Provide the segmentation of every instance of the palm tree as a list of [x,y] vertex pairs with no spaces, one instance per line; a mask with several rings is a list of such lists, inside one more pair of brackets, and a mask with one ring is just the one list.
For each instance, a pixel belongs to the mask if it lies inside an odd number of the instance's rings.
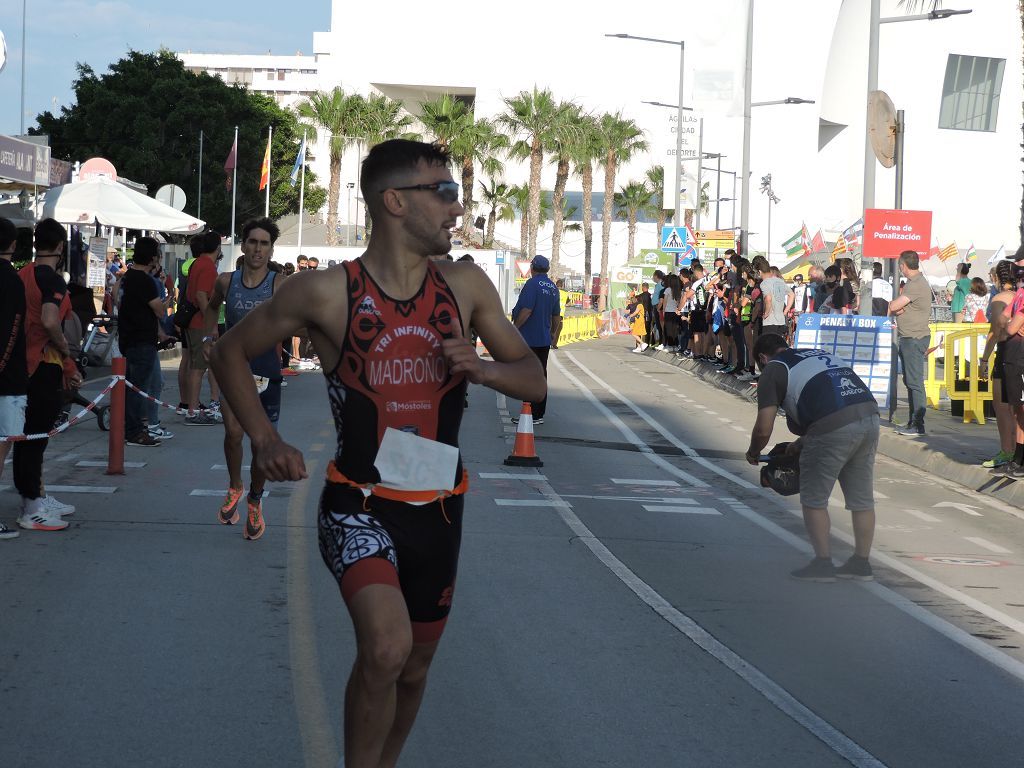
[[549,144],[549,138],[558,110],[553,94],[547,89],[540,91],[535,86],[532,91],[522,91],[515,97],[505,99],[507,112],[498,117],[498,124],[507,131],[510,139],[522,137],[512,145],[510,154],[517,158],[530,160],[529,203],[527,210],[528,230],[527,253],[533,255],[536,249],[537,232],[539,228],[540,210],[541,175],[545,142]]
[[482,192],[482,201],[491,208],[488,215],[483,244],[485,249],[493,246],[496,221],[511,222],[515,221],[515,210],[510,192],[511,188],[506,184],[497,182],[492,177],[490,187],[481,180],[480,185]]
[[662,231],[668,218],[668,212],[665,208],[664,201],[664,165],[654,165],[646,173],[646,178],[651,194],[651,200],[647,212],[655,217],[657,224],[657,243],[661,244]]
[[[701,213],[705,214],[709,213],[710,201],[709,195],[710,181],[702,183],[700,197],[700,205]],[[694,223],[694,219],[695,209],[684,209],[684,222],[686,226],[692,228]]]
[[318,129],[327,132],[329,143],[329,161],[330,175],[328,191],[328,207],[326,240],[328,245],[337,245],[338,206],[340,195],[340,180],[342,159],[345,151],[351,144],[358,131],[357,126],[363,100],[358,94],[346,94],[339,86],[328,92],[316,92],[297,106],[298,115],[310,124],[310,141],[316,141]]
[[631,181],[614,194],[614,202],[618,218],[627,220],[628,231],[627,261],[632,261],[635,251],[635,238],[638,215],[648,209],[651,203],[652,193],[646,183],[638,181]]
[[433,135],[437,144],[449,150],[454,138],[464,130],[464,126],[470,116],[469,108],[466,102],[456,98],[448,93],[444,93],[436,98],[422,103],[420,119],[428,134]]
[[453,138],[451,149],[453,159],[462,165],[463,213],[463,234],[466,239],[471,239],[474,233],[474,206],[473,191],[475,183],[475,164],[479,163],[484,174],[492,177],[501,173],[505,167],[495,154],[509,146],[508,138],[498,131],[494,123],[486,119],[473,120],[471,115],[464,125],[464,130]]
[[[361,99],[354,128],[357,150],[357,177],[356,188],[359,189],[361,170],[361,156],[363,142],[369,150],[381,142],[397,138],[416,140],[421,138],[421,134],[408,130],[414,121],[408,113],[403,114],[404,108],[402,103],[380,94],[373,94]],[[369,215],[369,210],[364,201],[364,232],[368,241],[373,225]]]
[[552,198],[553,220],[553,229],[550,264],[552,272],[557,269],[559,260],[561,239],[564,226],[564,208],[563,203],[573,152],[581,134],[581,107],[573,102],[561,102],[558,108],[555,123],[548,137],[548,143],[544,149],[552,155],[552,161],[556,166],[556,180]]
[[[527,249],[529,242],[529,221],[527,215],[526,208],[530,203],[532,191],[528,184],[509,186],[509,197],[512,204],[519,213],[521,220],[521,238],[520,249],[523,256],[531,259],[533,252]],[[546,195],[540,195],[537,217],[538,226],[544,226],[551,212],[550,201]]]
[[584,290],[589,294],[591,287],[589,283],[592,277],[593,213],[592,199],[594,162],[603,156],[598,120],[592,115],[587,114],[580,117],[578,142],[572,148],[573,173],[581,177],[582,187],[582,226],[584,237]]
[[647,144],[643,137],[643,133],[632,120],[623,118],[621,112],[614,114],[603,114],[599,121],[603,158],[599,161],[604,168],[604,201],[602,219],[601,290],[600,288],[598,311],[604,311],[606,303],[608,286],[606,280],[608,269],[609,247],[614,192],[615,176],[619,162],[627,162],[634,153],[646,150]]

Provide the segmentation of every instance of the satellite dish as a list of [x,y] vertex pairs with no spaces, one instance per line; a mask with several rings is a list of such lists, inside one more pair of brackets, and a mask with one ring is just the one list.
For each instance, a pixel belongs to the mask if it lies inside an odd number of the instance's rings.
[[179,211],[183,210],[186,204],[186,199],[185,192],[179,187],[173,184],[168,184],[159,188],[154,196],[156,200]]
[[882,91],[871,91],[868,100],[867,119],[869,140],[876,157],[883,167],[890,168],[895,165],[895,154],[897,123],[897,116],[893,103],[887,94]]
[[7,58],[7,52],[6,41],[4,35],[2,31],[0,31],[0,72],[2,72],[5,66]]

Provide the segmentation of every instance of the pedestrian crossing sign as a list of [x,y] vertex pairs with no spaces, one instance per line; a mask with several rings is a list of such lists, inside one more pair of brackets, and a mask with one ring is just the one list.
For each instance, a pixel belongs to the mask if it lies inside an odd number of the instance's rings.
[[686,249],[688,241],[688,232],[684,225],[679,227],[664,227],[662,231],[661,250],[668,252],[681,252]]

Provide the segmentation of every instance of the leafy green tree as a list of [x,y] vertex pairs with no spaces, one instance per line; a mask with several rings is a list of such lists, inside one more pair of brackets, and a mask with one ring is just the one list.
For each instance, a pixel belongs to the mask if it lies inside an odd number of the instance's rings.
[[628,232],[627,260],[631,261],[635,253],[635,239],[638,217],[641,212],[645,212],[650,208],[652,193],[646,183],[638,181],[631,181],[617,191],[614,197],[617,218],[626,219]]
[[[529,220],[527,209],[531,202],[532,196],[532,190],[528,183],[519,185],[514,185],[509,188],[509,196],[515,209],[519,212],[521,224],[521,233],[520,250],[522,255],[530,259],[537,254],[528,249],[530,233],[529,228]],[[549,196],[543,195],[538,195],[538,210],[536,219],[539,226],[543,226],[551,212]]]
[[574,150],[581,136],[581,127],[582,107],[572,102],[561,102],[558,107],[554,124],[547,138],[545,149],[552,157],[552,161],[556,166],[556,178],[552,201],[552,208],[554,212],[551,254],[551,271],[556,271],[559,265],[561,239],[563,233],[565,216],[564,197],[570,170],[570,165]]
[[592,202],[594,162],[603,157],[601,134],[597,118],[591,115],[585,115],[581,118],[579,139],[572,149],[573,172],[581,177],[582,187],[582,226],[584,238],[584,269],[585,291],[589,293],[592,274],[593,220],[593,206]]
[[608,286],[606,278],[608,270],[610,232],[614,199],[615,176],[619,163],[628,161],[633,155],[647,149],[647,144],[643,137],[643,133],[632,120],[623,118],[621,112],[614,114],[605,114],[600,118],[599,127],[603,156],[599,161],[604,168],[604,200],[602,222],[601,286],[598,309],[604,311],[606,304]]
[[665,207],[664,194],[664,165],[653,165],[646,173],[647,184],[651,192],[651,202],[646,212],[655,217],[657,224],[657,243],[661,244],[662,231],[668,218],[668,212]]
[[550,133],[555,123],[558,108],[551,90],[538,90],[535,85],[532,91],[521,91],[517,96],[505,99],[506,112],[498,117],[498,123],[513,140],[520,136],[512,145],[510,154],[517,159],[529,159],[530,164],[529,193],[529,205],[527,209],[528,228],[527,253],[534,256],[536,248],[537,234],[540,224],[541,174],[545,144],[550,142]]
[[[299,188],[290,186],[288,178],[298,150],[302,131],[295,117],[267,97],[209,75],[190,73],[172,52],[163,50],[155,53],[130,52],[99,76],[89,65],[79,64],[74,85],[75,103],[62,108],[58,116],[48,111],[38,115],[32,134],[49,136],[54,158],[73,161],[101,155],[112,162],[121,176],[145,184],[151,193],[164,184],[173,183],[187,191],[187,213],[199,214],[199,135],[203,132],[201,217],[220,232],[230,232],[231,192],[227,189],[224,164],[233,143],[235,126],[239,126],[237,221],[263,214],[265,193],[258,190],[268,126],[273,126],[270,214],[275,218],[298,211]],[[305,210],[317,211],[324,201],[324,190],[316,185],[316,175],[307,169]]]

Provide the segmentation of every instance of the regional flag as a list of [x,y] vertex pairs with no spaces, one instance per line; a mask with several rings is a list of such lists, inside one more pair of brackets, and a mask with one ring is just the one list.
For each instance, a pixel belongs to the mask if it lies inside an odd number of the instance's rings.
[[939,256],[940,252],[938,245],[933,243],[933,244],[929,249],[927,253],[924,258],[928,259]]
[[839,255],[848,252],[848,245],[843,234],[838,237],[831,254],[831,261],[834,262]]
[[306,138],[304,134],[290,177],[290,182],[293,187],[297,184],[300,171],[304,166],[305,162]]
[[804,236],[805,228],[803,228],[795,234],[789,239],[782,243],[782,246],[786,251],[788,258],[799,258],[804,256],[808,253]]
[[847,244],[847,250],[852,251],[861,244],[863,238],[864,226],[863,216],[855,222],[843,232],[843,236]]
[[267,187],[269,183],[270,167],[271,139],[268,136],[268,141],[261,167],[261,176],[259,188],[261,191]]
[[973,241],[968,248],[966,254],[965,261],[969,263],[975,260],[978,254],[973,243]]
[[944,262],[955,256],[959,258],[959,250],[954,240],[954,242],[939,250],[939,259]]
[[987,264],[989,266],[996,264],[999,260],[1006,259],[1005,245],[1002,243],[998,250],[988,259]]
[[233,173],[236,167],[237,149],[237,136],[236,134],[232,147],[224,164],[224,168],[226,175],[226,187],[227,191],[232,191],[232,179]]

